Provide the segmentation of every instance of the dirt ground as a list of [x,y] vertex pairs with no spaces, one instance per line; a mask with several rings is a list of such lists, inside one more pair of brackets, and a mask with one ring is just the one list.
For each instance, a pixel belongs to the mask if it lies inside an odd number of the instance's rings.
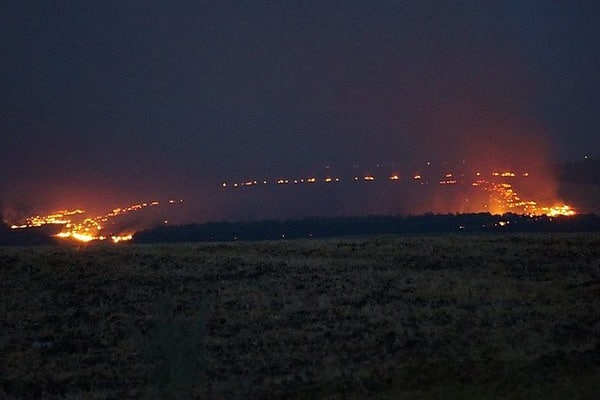
[[386,237],[217,244],[144,245],[102,245],[0,249],[0,399],[247,398],[407,399],[488,398],[595,398],[600,391],[600,234],[558,234],[550,235],[510,235]]

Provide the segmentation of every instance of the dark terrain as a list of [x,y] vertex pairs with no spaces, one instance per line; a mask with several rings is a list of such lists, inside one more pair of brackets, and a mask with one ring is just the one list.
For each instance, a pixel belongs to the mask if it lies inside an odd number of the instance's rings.
[[600,236],[596,234],[562,234],[453,235],[409,237],[386,236],[365,238],[283,241],[258,243],[45,247],[6,247],[0,249],[0,398],[30,399],[215,398],[514,398],[595,398],[600,391]]

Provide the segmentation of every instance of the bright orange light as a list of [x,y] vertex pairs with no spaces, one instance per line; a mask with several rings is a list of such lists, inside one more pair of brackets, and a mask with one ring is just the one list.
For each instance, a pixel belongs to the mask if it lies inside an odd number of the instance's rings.
[[399,175],[395,174],[389,177],[391,178],[388,179],[393,180],[399,180]]
[[75,232],[71,234],[72,235],[70,236],[79,241],[86,242],[88,242],[93,240],[96,238],[93,236],[88,234],[84,234]]
[[130,234],[126,235],[118,236],[117,235],[113,236],[111,236],[111,241],[112,239],[113,243],[118,243],[124,241],[128,241],[132,239],[134,237]]
[[561,205],[559,206],[552,207],[546,208],[544,208],[544,210],[548,216],[571,216],[576,214],[576,213],[570,206],[566,205]]

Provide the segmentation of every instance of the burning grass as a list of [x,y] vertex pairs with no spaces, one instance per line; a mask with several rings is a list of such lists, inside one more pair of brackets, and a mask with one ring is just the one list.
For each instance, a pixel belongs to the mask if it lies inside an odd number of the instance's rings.
[[96,246],[0,249],[0,397],[17,398],[134,398],[138,397],[257,398],[595,398],[600,388],[600,235],[514,235],[403,237],[220,244]]

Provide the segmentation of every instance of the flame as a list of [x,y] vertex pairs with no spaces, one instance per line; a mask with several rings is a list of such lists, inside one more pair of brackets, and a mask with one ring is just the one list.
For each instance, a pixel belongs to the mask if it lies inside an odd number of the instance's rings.
[[[514,212],[532,216],[536,216],[545,215],[553,217],[558,216],[571,216],[576,215],[576,210],[565,204],[550,206],[539,206],[536,201],[530,200],[523,200],[517,193],[511,184],[506,182],[496,183],[483,180],[479,180],[471,185],[477,186],[483,186],[485,190],[493,193],[493,204],[490,210],[497,214],[509,212]],[[494,173],[493,176],[515,177],[515,174],[500,173]]]
[[113,243],[118,243],[124,241],[128,241],[132,239],[134,235],[130,234],[125,234],[127,235],[115,235],[111,236],[111,241],[112,239]]
[[[107,222],[111,219],[129,213],[138,211],[150,206],[151,207],[160,205],[159,201],[155,200],[149,203],[142,203],[116,208],[106,214],[93,217],[80,218],[86,211],[81,209],[56,211],[49,215],[45,216],[38,215],[26,218],[24,223],[11,225],[11,229],[21,229],[26,228],[41,227],[45,225],[57,225],[62,227],[61,231],[53,236],[57,238],[70,239],[82,242],[88,242],[98,240],[107,240],[107,236],[99,234],[104,229],[103,224]],[[113,243],[117,243],[131,240],[134,235],[130,232],[126,233],[112,234],[109,237]],[[168,204],[172,205],[176,204],[175,199],[169,199]],[[256,185],[256,180],[251,182]],[[222,187],[226,187],[226,183],[224,183]],[[180,204],[184,200],[179,200]]]

